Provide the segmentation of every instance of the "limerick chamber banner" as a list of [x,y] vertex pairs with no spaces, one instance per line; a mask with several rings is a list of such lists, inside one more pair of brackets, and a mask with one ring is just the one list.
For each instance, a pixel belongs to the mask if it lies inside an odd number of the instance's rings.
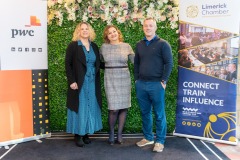
[[1,3],[0,8],[1,28],[0,33],[1,37],[0,50],[0,146],[18,143],[50,136],[48,98],[48,85],[47,42],[47,1],[43,0],[20,0],[16,1],[5,1]]
[[237,116],[236,111],[237,89],[237,74],[238,66],[239,44],[239,36],[240,14],[238,7],[240,4],[239,0],[180,0],[179,11],[179,33],[178,72],[178,92],[176,116],[176,127],[174,135],[220,142],[230,144],[237,144],[236,131]]

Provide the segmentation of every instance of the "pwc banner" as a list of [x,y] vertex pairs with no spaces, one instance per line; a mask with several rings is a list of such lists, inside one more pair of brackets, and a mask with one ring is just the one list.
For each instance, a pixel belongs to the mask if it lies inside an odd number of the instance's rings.
[[239,48],[239,35],[240,13],[238,9],[240,2],[239,0],[180,0],[179,11],[179,20],[180,18],[179,28],[180,36],[179,34],[178,71],[178,92],[176,116],[176,128],[173,135],[219,142],[230,144],[237,144],[236,131],[237,116],[236,111],[237,89],[237,75]]
[[8,145],[51,136],[49,124],[48,84],[47,36],[47,1],[43,0],[20,0],[16,1],[4,1],[0,6],[1,29],[0,32],[1,37],[0,50],[0,146],[4,146]]

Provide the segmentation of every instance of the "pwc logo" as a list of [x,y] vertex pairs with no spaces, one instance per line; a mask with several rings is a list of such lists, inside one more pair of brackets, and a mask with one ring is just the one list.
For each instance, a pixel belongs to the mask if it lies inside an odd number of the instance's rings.
[[[25,29],[21,30],[23,29],[11,29],[11,36],[12,34],[11,38],[14,38],[22,36],[34,36],[34,30],[29,30]],[[35,16],[30,16],[30,24],[24,26],[26,27],[37,26],[41,26],[40,20]]]
[[30,25],[25,25],[26,27],[37,26],[41,26],[40,20],[35,16],[30,16]]

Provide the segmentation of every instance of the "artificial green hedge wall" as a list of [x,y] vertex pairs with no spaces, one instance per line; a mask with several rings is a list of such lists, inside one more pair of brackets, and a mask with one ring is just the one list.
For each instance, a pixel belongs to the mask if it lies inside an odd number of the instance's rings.
[[[73,32],[77,23],[78,22],[64,21],[62,26],[59,26],[54,23],[48,26],[48,67],[49,85],[49,89],[50,123],[51,131],[65,131],[66,125],[66,98],[67,82],[65,74],[65,68],[64,63],[66,47],[71,41]],[[178,45],[177,41],[178,35],[175,30],[170,29],[166,23],[158,23],[158,27],[157,34],[162,38],[168,41],[171,45],[173,50],[174,62],[174,67],[167,86],[166,91],[166,109],[168,128],[168,133],[170,133],[174,130],[175,124],[176,97],[177,91],[177,51]],[[129,110],[124,131],[126,133],[137,133],[142,132],[141,127],[141,120],[140,111],[136,99],[134,82],[133,77],[133,64],[130,64],[130,69],[132,77],[132,106]],[[142,39],[144,35],[143,33],[141,24],[137,23],[130,26],[126,24],[121,24],[113,23],[117,25],[122,32],[124,37],[124,41],[130,44],[134,50],[137,42]],[[102,113],[103,127],[102,132],[108,132],[108,126],[107,119],[108,115],[107,104],[103,84],[103,70],[101,73],[102,80],[102,84],[103,104]],[[99,20],[91,23],[96,33],[96,37],[95,41],[98,45],[100,47],[103,42],[102,33],[103,35],[103,30],[106,25],[105,23]]]

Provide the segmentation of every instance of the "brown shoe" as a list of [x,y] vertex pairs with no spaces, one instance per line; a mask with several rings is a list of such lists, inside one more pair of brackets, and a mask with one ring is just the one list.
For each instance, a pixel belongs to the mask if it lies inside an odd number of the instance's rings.
[[135,144],[138,146],[141,147],[152,144],[155,142],[153,141],[149,141],[144,138],[145,139],[143,139]]
[[153,149],[154,152],[162,152],[164,148],[164,145],[160,143],[155,143],[155,145]]

